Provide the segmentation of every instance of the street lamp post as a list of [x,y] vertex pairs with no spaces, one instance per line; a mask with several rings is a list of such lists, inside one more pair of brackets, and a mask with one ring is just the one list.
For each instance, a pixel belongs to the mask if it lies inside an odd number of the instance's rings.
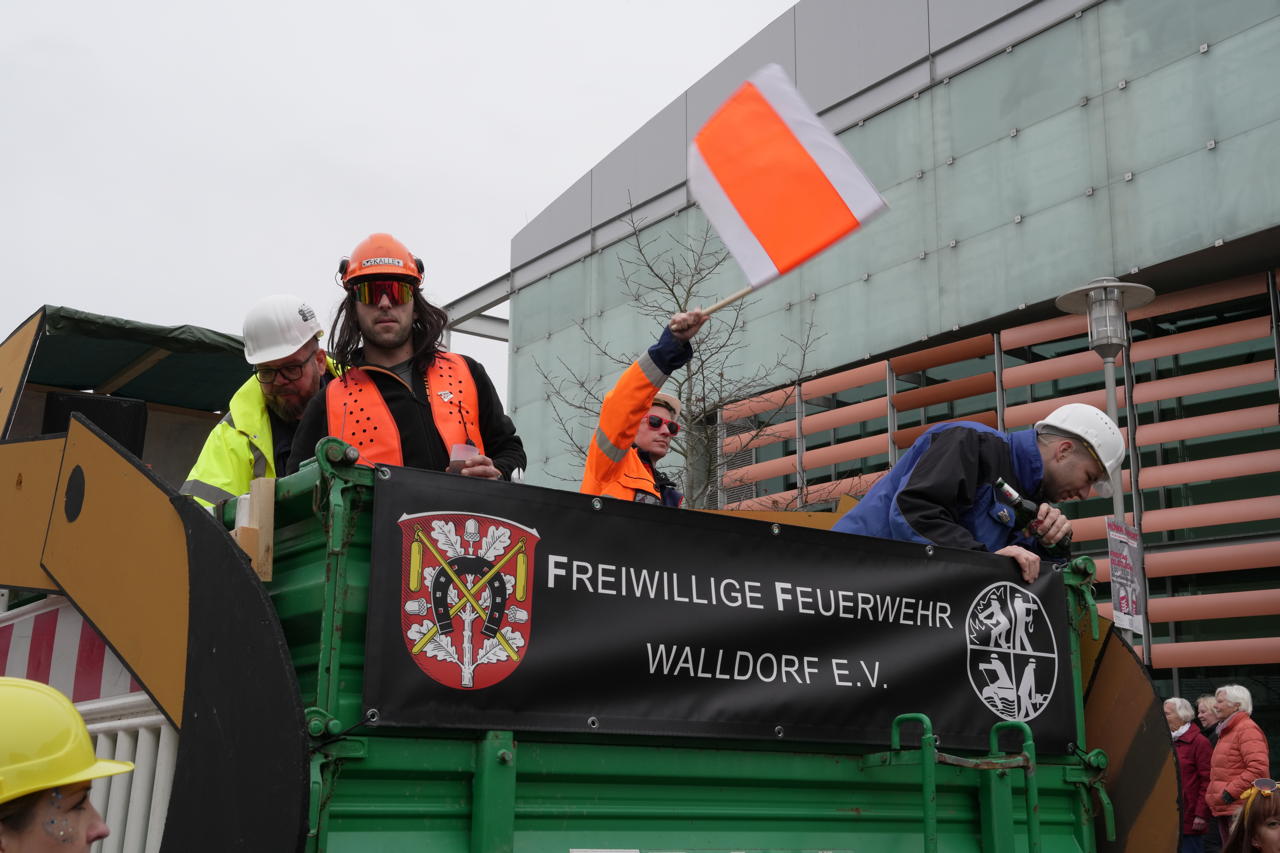
[[[1110,276],[1093,280],[1086,285],[1063,294],[1056,299],[1056,306],[1065,313],[1082,314],[1087,317],[1089,345],[1103,360],[1107,413],[1115,423],[1119,423],[1116,387],[1116,357],[1122,353],[1128,358],[1127,311],[1148,304],[1154,297],[1154,290],[1144,285],[1120,281]],[[1137,424],[1127,418],[1131,480],[1135,509],[1135,527],[1137,519],[1137,453],[1136,442]],[[1111,480],[1114,519],[1122,524],[1125,520],[1124,496],[1121,472],[1117,469]],[[1143,619],[1146,624],[1147,593],[1144,568],[1137,565],[1138,576],[1142,578],[1141,598]],[[1151,637],[1148,626],[1144,647],[1144,663],[1150,664]],[[1132,389],[1127,389],[1126,400],[1130,399]],[[1132,645],[1132,636],[1126,631],[1127,638]]]

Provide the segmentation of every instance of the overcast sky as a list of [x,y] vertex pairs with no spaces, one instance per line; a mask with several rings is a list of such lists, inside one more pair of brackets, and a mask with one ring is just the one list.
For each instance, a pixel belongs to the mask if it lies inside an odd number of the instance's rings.
[[[427,297],[442,304],[508,271],[510,237],[643,123],[794,3],[790,0],[611,0],[352,2],[262,0],[213,3],[50,1],[0,3],[0,259],[6,296],[0,311],[0,340],[45,302],[166,325],[192,323],[238,334],[244,310],[260,295],[288,291],[308,299],[327,320],[341,294],[332,277],[338,259],[371,231],[390,231],[425,260]],[[505,386],[505,352],[456,335],[455,348],[481,357]]]

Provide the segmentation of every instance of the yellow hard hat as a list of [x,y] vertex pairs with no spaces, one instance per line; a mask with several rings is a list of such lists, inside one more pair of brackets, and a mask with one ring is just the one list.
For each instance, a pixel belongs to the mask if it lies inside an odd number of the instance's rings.
[[21,678],[0,677],[0,784],[0,804],[34,792],[130,771],[134,768],[132,763],[97,758],[83,719],[66,696],[45,684]]

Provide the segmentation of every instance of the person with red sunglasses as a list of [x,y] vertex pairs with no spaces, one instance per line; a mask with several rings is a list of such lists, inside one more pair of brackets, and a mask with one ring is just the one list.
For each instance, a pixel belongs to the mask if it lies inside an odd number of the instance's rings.
[[660,388],[674,371],[688,363],[692,355],[691,340],[706,322],[708,315],[697,309],[674,315],[656,343],[624,372],[603,402],[596,431],[590,443],[580,492],[607,496],[638,502],[678,507],[683,499],[682,493],[654,465],[670,451],[672,439],[679,433],[680,401],[674,396],[660,392]]
[[527,464],[523,444],[484,369],[476,360],[443,350],[441,342],[448,316],[421,295],[424,264],[391,234],[372,234],[339,263],[338,279],[346,294],[333,321],[330,352],[340,376],[310,402],[295,436],[288,471],[295,472],[303,461],[314,456],[316,443],[328,434],[342,439],[360,451],[359,465],[385,464],[441,471],[450,470],[450,457],[468,456],[455,465],[457,474],[484,479],[510,479]]

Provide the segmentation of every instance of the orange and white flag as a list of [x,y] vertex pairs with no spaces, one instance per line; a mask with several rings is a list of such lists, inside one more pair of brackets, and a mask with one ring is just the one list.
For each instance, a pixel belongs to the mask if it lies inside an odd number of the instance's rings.
[[886,207],[886,202],[836,138],[806,104],[781,67],[772,63],[755,74],[719,108],[695,136],[689,150],[688,175],[689,189],[754,288],[769,283],[844,237]]

